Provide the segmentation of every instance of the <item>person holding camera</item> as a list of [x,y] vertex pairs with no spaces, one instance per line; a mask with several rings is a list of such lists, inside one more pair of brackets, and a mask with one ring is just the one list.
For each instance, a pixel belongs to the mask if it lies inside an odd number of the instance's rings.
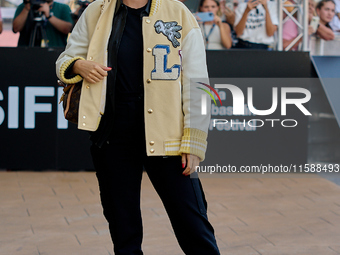
[[274,34],[277,29],[278,22],[278,18],[277,3],[272,1],[264,0],[250,0],[247,2],[241,3],[236,10],[236,16],[234,26],[235,31],[239,39],[239,41],[235,48],[265,49],[268,49],[268,46],[274,43]]
[[[52,0],[26,0],[17,7],[13,21],[13,33],[21,32],[19,37],[18,46],[41,46],[41,40],[47,40],[49,47],[65,47],[67,42],[67,37],[72,28],[72,24],[71,11],[68,5],[56,2]],[[35,45],[30,45],[30,41],[32,44],[32,34],[38,22],[40,22],[43,32],[37,32],[38,37],[33,39]]]

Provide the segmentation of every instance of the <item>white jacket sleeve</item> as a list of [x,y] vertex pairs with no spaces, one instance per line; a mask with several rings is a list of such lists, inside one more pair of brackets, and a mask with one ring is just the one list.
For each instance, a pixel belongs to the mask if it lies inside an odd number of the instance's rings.
[[[211,104],[209,99],[206,99],[207,105],[202,104],[202,95],[204,99],[208,94],[202,89],[209,90],[204,84],[209,85],[208,75],[206,61],[206,56],[204,43],[200,28],[195,26],[185,37],[182,43],[182,75],[183,97],[184,127],[184,132],[181,143],[180,153],[189,153],[199,156],[201,161],[203,161],[205,157],[205,153],[207,145],[207,135],[210,122],[210,110]],[[206,110],[206,115],[202,114],[202,110]]]
[[65,83],[68,84],[76,83],[82,80],[82,77],[79,75],[74,75],[74,77],[65,78],[65,74],[73,62],[79,59],[86,59],[89,43],[89,39],[87,26],[86,21],[86,14],[87,8],[83,13],[76,24],[70,36],[69,37],[67,45],[65,51],[61,53],[59,57],[56,62],[56,73],[59,79]]

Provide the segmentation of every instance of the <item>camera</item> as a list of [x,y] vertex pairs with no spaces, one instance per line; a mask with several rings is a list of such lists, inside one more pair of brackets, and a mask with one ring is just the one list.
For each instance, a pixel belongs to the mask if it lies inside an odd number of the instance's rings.
[[41,4],[48,2],[45,0],[24,0],[23,3],[25,4],[29,3],[31,4],[31,8],[33,11],[37,11],[41,6]]
[[37,11],[41,6],[41,4],[46,3],[46,0],[30,0],[31,5],[31,9],[32,7],[33,11]]
[[41,8],[41,4],[48,2],[47,0],[24,0],[23,3],[25,4],[30,3],[31,6],[31,10],[33,14],[33,20],[37,21],[41,21],[42,19],[42,12],[39,12],[38,9]]

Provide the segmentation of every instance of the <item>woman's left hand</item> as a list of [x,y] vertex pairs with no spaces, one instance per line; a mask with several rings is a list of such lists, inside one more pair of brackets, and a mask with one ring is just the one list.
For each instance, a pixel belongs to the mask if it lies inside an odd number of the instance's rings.
[[226,20],[229,24],[234,25],[235,19],[235,12],[230,9],[230,8],[226,6],[225,11],[223,13],[225,14],[226,18]]
[[267,9],[267,0],[259,0],[260,4],[262,4],[265,9]]
[[199,164],[200,163],[200,159],[198,156],[190,154],[182,153],[182,168],[184,168],[186,166],[185,170],[182,173],[182,174],[187,176],[194,172],[195,172],[196,168]]
[[220,17],[216,15],[214,16],[214,20],[213,20],[216,25],[220,27],[222,23],[222,21]]

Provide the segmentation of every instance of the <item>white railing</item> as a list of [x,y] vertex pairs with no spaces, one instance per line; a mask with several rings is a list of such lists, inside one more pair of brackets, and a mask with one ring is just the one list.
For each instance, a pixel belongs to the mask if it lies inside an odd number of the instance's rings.
[[311,36],[310,41],[310,54],[313,55],[325,55],[325,56],[329,55],[336,56],[340,56],[340,34],[335,34],[335,39],[330,41],[326,41],[316,36]]

